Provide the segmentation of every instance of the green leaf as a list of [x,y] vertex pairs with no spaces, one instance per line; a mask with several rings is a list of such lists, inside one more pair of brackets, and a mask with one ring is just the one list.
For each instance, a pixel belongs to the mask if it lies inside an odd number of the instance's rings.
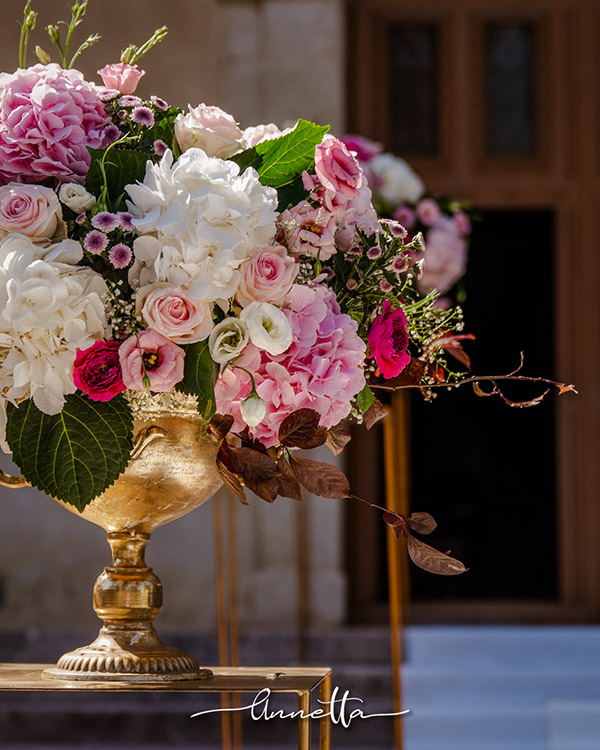
[[106,402],[93,401],[78,392],[67,396],[63,411],[56,415],[48,415],[40,411],[30,399],[15,407],[8,404],[7,441],[13,453],[14,460],[31,484],[51,496],[73,505],[80,511],[114,482],[128,465],[133,443],[133,418],[128,402],[121,394]]
[[277,210],[281,212],[288,208],[291,205],[296,205],[307,198],[310,193],[304,188],[301,176],[299,176],[290,183],[277,189],[279,202]]
[[329,126],[319,126],[311,122],[300,119],[292,132],[278,138],[261,142],[255,148],[258,154],[262,156],[262,162],[258,170],[261,183],[278,189],[291,184],[305,170],[310,171],[314,164],[314,154],[316,145],[320,143],[325,133],[329,130]]
[[207,340],[184,346],[186,353],[184,363],[184,379],[177,384],[176,389],[188,394],[198,396],[198,410],[207,421],[215,414],[216,410],[214,387],[218,373],[218,366],[210,355],[208,344]]
[[239,165],[241,174],[246,168],[251,167],[258,171],[263,161],[263,157],[257,152],[256,147],[252,147],[236,154],[228,159]]
[[[107,180],[109,207],[113,210],[118,210],[122,201],[125,186],[144,179],[148,157],[146,153],[133,149],[125,149],[113,148],[106,157],[105,166]],[[86,189],[98,197],[101,193],[103,186],[102,174],[100,164],[105,151],[88,148],[91,156],[91,161],[85,184]]]
[[367,384],[359,394],[357,395],[356,400],[358,406],[363,414],[371,407],[375,400],[374,394],[368,384]]

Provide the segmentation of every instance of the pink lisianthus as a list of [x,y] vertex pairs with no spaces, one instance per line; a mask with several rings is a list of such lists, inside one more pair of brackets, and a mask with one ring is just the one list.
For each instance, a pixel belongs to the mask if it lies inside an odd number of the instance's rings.
[[244,306],[254,301],[267,302],[278,305],[289,291],[299,270],[298,264],[288,253],[285,247],[278,245],[273,247],[262,248],[252,256],[244,261],[240,267],[241,280],[236,295],[237,301]]
[[416,213],[418,218],[423,225],[431,227],[440,219],[441,213],[439,207],[436,201],[430,198],[425,198],[419,202],[416,208]]
[[155,392],[169,392],[184,376],[184,350],[165,337],[151,329],[147,329],[127,339],[120,345],[119,355],[123,376],[123,381],[126,387],[133,390],[145,390],[144,376],[148,376],[150,391]]
[[20,69],[12,74],[0,74],[0,182],[4,184],[12,181],[37,182],[53,177],[61,181],[82,182],[91,162],[87,147],[100,148],[104,140],[104,129],[111,122],[106,114],[96,86],[84,80],[82,74],[75,70],[64,70],[55,64],[39,64],[27,69]]
[[454,285],[466,272],[468,251],[465,241],[458,234],[453,220],[443,216],[432,229],[428,231],[425,239],[424,266],[423,274],[417,283],[419,290],[425,294],[434,288],[443,294],[451,289]]
[[97,341],[90,347],[84,350],[77,350],[74,366],[73,379],[76,387],[86,394],[91,400],[100,401],[107,401],[124,391],[126,387],[123,381],[119,355],[120,341]]
[[336,252],[335,235],[337,228],[336,216],[322,206],[313,206],[307,201],[303,201],[297,205],[285,210],[278,219],[278,230],[277,238],[292,254],[318,257],[322,260],[327,260]]
[[234,431],[241,431],[247,426],[241,415],[241,403],[251,394],[252,386],[247,370],[253,374],[258,395],[266,405],[265,416],[258,425],[249,428],[250,435],[268,447],[277,444],[279,427],[286,416],[300,408],[312,408],[319,412],[322,426],[331,427],[349,414],[353,398],[364,388],[365,382],[363,366],[366,346],[357,333],[357,324],[347,315],[341,313],[333,292],[325,286],[310,287],[294,284],[282,307],[292,327],[293,343],[282,355],[272,356],[249,343],[238,360],[222,372],[215,387],[215,393],[218,412],[234,415]]
[[342,141],[330,135],[325,135],[321,143],[316,146],[315,153],[315,172],[320,181],[325,187],[334,192],[340,192],[347,197],[356,196],[362,183],[362,172],[356,159],[350,152]]
[[383,145],[357,134],[348,134],[340,138],[350,151],[355,153],[358,159],[361,164],[366,164],[375,156],[383,152]]
[[132,95],[136,89],[141,77],[145,75],[145,71],[138,69],[137,65],[131,65],[124,63],[108,64],[97,71],[106,87],[117,91],[124,95]]
[[411,357],[407,350],[409,341],[406,316],[400,308],[393,310],[389,301],[385,300],[383,304],[383,311],[374,321],[368,333],[368,342],[372,355],[375,359],[380,372],[384,378],[389,379],[400,374],[410,361]]

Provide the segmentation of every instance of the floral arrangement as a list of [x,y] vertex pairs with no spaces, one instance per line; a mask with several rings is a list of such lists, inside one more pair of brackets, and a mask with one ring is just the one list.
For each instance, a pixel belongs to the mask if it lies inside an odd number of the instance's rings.
[[457,286],[467,270],[468,247],[471,230],[471,219],[468,204],[459,200],[426,194],[424,183],[407,162],[391,153],[383,151],[383,146],[360,135],[348,134],[342,138],[347,147],[357,156],[365,178],[373,192],[373,203],[378,215],[395,219],[407,229],[408,237],[421,233],[425,240],[422,255],[424,262],[423,272],[417,282],[418,288],[423,295],[434,289],[444,295],[449,294],[460,301],[464,291]]
[[[0,416],[3,444],[32,485],[81,510],[119,477],[129,463],[133,440],[133,408],[141,397],[194,398],[209,433],[218,444],[217,467],[225,483],[245,502],[244,485],[268,502],[283,496],[302,500],[301,488],[332,499],[350,496],[347,480],[337,468],[295,455],[293,450],[327,444],[338,454],[349,439],[349,420],[373,424],[384,413],[372,390],[377,383],[408,384],[425,390],[458,380],[447,360],[448,352],[460,360],[461,309],[437,306],[438,292],[418,289],[424,243],[397,220],[379,220],[364,173],[352,150],[321,126],[302,120],[285,132],[270,124],[241,129],[232,116],[217,107],[201,104],[185,113],[155,95],[143,100],[134,93],[143,73],[135,63],[167,33],[161,28],[142,46],[129,45],[119,62],[98,70],[102,83],[88,82],[71,64],[97,36],[93,35],[68,59],[70,37],[84,15],[86,2],[76,1],[63,39],[56,25],[47,30],[59,52],[61,65],[37,46],[38,64],[25,67],[27,44],[36,16],[26,4],[18,71],[0,75]],[[414,542],[412,555],[439,572],[456,573],[465,569],[459,562]],[[428,533],[430,521],[387,514],[386,521],[410,538],[410,529]]]

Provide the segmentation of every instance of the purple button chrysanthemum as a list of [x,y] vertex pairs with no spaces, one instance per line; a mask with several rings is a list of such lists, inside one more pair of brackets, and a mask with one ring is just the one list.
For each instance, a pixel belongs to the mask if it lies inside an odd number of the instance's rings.
[[139,106],[143,104],[142,100],[139,97],[131,95],[123,95],[118,100],[118,105],[122,107],[135,107]]
[[113,266],[118,269],[125,268],[131,262],[132,256],[132,251],[128,246],[123,243],[119,243],[110,249],[108,255],[110,261]]
[[155,120],[154,115],[151,109],[147,107],[141,106],[134,109],[131,114],[131,120],[136,123],[142,125],[146,127],[153,127]]
[[380,288],[382,292],[386,293],[386,294],[391,292],[393,288],[391,284],[390,284],[387,280],[383,279],[380,282]]
[[90,253],[95,255],[100,253],[108,246],[108,238],[103,232],[96,230],[92,230],[84,237],[84,248]]
[[375,245],[370,248],[367,252],[367,258],[371,260],[375,260],[381,256],[382,252],[381,248],[379,246]]
[[162,157],[168,148],[167,144],[163,141],[159,139],[154,141],[153,146],[154,150],[157,155]]
[[158,97],[153,95],[152,97],[151,95],[151,101],[153,105],[159,109],[164,111],[168,109],[169,105],[166,101]]
[[97,229],[107,233],[112,231],[120,225],[120,220],[118,216],[109,212],[100,212],[93,217],[91,221],[92,225]]
[[124,231],[130,232],[134,232],[136,231],[135,227],[132,223],[133,215],[128,212],[118,212],[117,216],[118,216],[121,226]]
[[104,133],[104,140],[103,145],[106,146],[110,145],[116,141],[121,137],[122,133],[116,125],[112,124],[105,128]]

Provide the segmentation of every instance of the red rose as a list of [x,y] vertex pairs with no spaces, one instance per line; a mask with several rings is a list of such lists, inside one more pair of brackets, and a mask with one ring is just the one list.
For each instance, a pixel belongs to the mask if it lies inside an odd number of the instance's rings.
[[112,341],[97,341],[90,347],[84,350],[78,350],[75,360],[73,377],[75,385],[91,399],[97,401],[107,401],[125,390],[125,384],[123,383],[121,366],[118,353],[120,346],[120,342]]
[[368,341],[371,352],[377,363],[380,373],[384,378],[389,379],[400,374],[409,362],[411,358],[407,350],[409,341],[406,316],[400,308],[392,310],[389,300],[384,300],[383,305],[383,312],[375,319],[368,333]]

